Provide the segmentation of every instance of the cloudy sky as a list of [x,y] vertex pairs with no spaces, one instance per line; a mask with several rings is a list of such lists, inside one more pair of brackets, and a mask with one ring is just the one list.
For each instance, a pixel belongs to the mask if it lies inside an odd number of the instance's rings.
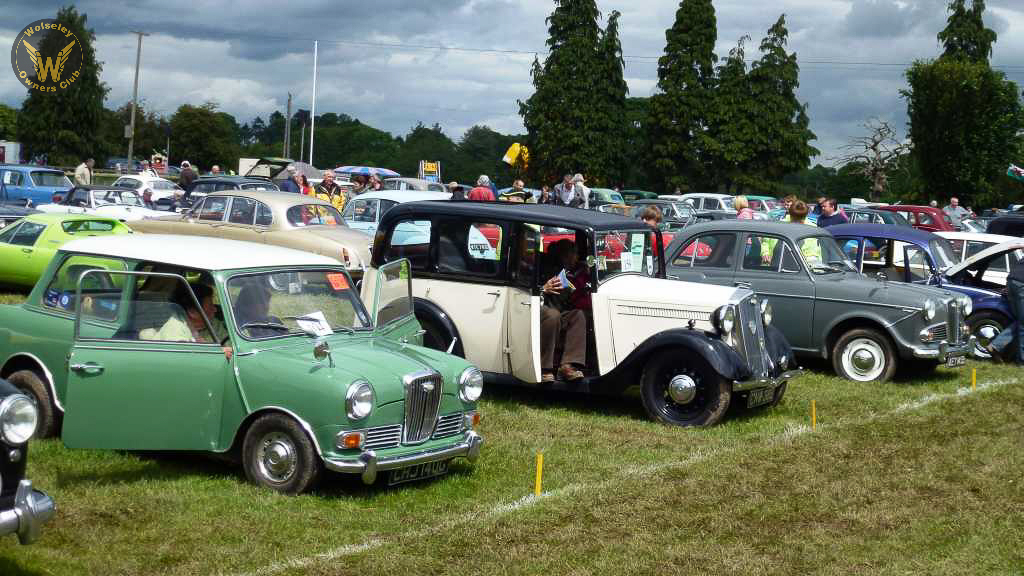
[[[312,100],[313,39],[320,40],[317,112],[345,113],[400,136],[417,123],[439,123],[454,140],[473,124],[485,124],[504,133],[522,132],[516,101],[531,95],[530,65],[535,51],[543,55],[547,33],[545,21],[554,4],[545,0],[389,0],[362,1],[294,0],[287,3],[266,0],[204,1],[173,3],[145,0],[127,5],[101,0],[78,3],[96,33],[98,58],[105,64],[102,79],[110,88],[107,105],[114,108],[130,99],[135,58],[135,29],[151,33],[143,41],[140,93],[148,108],[170,115],[180,104],[213,101],[242,122],[283,109],[290,91],[296,107],[309,108]],[[757,58],[756,45],[781,13],[786,13],[791,45],[801,63],[800,99],[808,103],[812,127],[825,164],[850,137],[863,133],[862,122],[873,117],[889,120],[902,131],[906,123],[905,104],[897,92],[905,85],[902,72],[913,59],[935,57],[940,50],[935,34],[945,25],[947,0],[717,0],[718,54],[724,56],[742,35],[749,35],[747,58]],[[619,9],[626,78],[633,96],[649,96],[656,85],[657,58],[664,48],[664,30],[673,24],[677,0],[597,0],[603,15]],[[1024,87],[1024,1],[989,0],[985,21],[999,34],[991,61]],[[0,26],[0,45],[12,45],[18,26],[54,15],[62,2],[5,0],[7,17]],[[12,72],[0,73],[0,102],[18,107],[26,95]]]

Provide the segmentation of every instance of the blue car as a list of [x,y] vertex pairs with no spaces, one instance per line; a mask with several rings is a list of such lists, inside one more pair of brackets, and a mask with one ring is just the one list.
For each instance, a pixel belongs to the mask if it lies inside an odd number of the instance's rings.
[[[1006,296],[999,291],[959,283],[946,272],[959,261],[948,240],[930,232],[903,226],[855,223],[836,225],[828,228],[845,254],[860,272],[883,280],[932,285],[941,287],[970,299],[972,305],[965,310],[967,328],[978,338],[973,354],[981,359],[990,357],[984,347],[994,335],[1015,319]],[[931,339],[942,335],[921,334],[922,339]]]
[[54,194],[62,196],[74,186],[63,171],[54,168],[32,165],[0,164],[0,182],[5,187],[8,203],[19,203],[27,199],[34,205],[46,204],[54,201]]

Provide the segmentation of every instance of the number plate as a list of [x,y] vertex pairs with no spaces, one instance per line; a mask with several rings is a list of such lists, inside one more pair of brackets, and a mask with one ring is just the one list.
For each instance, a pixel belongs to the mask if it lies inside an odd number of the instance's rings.
[[439,476],[445,474],[448,470],[449,460],[441,460],[443,461],[430,462],[409,467],[392,470],[389,475],[388,480],[388,486]]
[[750,391],[747,398],[747,407],[749,408],[759,406],[770,402],[774,399],[775,388],[762,388]]
[[951,357],[947,358],[946,365],[948,367],[955,367],[965,365],[966,361],[966,356],[960,356],[958,357]]

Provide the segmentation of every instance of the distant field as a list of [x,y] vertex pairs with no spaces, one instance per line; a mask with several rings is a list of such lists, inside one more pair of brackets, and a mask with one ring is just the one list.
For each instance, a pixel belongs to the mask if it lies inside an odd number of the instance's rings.
[[[1021,456],[1024,396],[1018,368],[970,362],[965,370],[940,369],[927,380],[905,379],[885,384],[857,384],[814,371],[791,385],[782,405],[769,410],[733,411],[722,425],[706,430],[681,430],[646,421],[637,398],[604,399],[568,394],[489,388],[482,401],[484,449],[475,467],[458,463],[444,479],[390,489],[332,475],[316,493],[295,497],[279,496],[246,484],[241,468],[197,455],[160,456],[66,449],[59,441],[32,441],[29,471],[32,481],[55,497],[60,511],[37,544],[20,548],[12,536],[0,541],[0,575],[68,574],[251,574],[256,575],[401,574],[1021,574],[1024,570],[1024,460]],[[544,495],[533,498],[535,456],[544,452]],[[978,390],[970,390],[970,368],[978,368]],[[816,403],[817,427],[810,430],[810,404]]]

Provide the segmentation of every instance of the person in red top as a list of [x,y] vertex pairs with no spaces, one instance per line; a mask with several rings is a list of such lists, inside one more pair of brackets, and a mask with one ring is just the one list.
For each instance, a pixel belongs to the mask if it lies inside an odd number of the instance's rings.
[[486,175],[482,175],[477,179],[476,186],[466,195],[466,199],[472,201],[496,201],[493,192],[490,187],[490,178]]

